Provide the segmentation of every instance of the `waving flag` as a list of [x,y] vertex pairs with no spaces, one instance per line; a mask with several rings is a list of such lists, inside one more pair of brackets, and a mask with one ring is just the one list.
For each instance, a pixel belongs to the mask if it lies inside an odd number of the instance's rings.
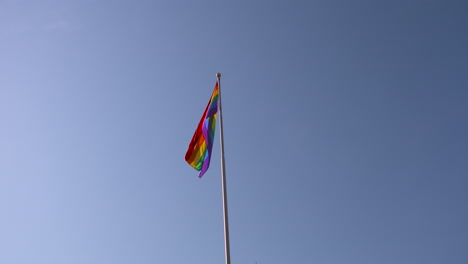
[[212,150],[213,143],[216,123],[216,116],[218,109],[218,98],[219,92],[218,81],[215,86],[211,97],[195,132],[189,146],[185,156],[185,160],[194,168],[199,172],[199,177],[202,177],[209,167]]

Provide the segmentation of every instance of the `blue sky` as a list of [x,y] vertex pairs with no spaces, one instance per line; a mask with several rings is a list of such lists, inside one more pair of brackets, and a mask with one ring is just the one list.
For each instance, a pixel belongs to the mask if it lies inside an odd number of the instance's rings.
[[21,264],[184,263],[224,263],[224,254],[218,132],[211,167],[202,179],[184,160],[184,154],[214,86],[216,72],[222,72],[222,86],[232,263],[413,264],[468,263],[468,226],[468,119],[467,2],[461,1],[111,1],[105,0],[59,1],[0,0],[0,262]]

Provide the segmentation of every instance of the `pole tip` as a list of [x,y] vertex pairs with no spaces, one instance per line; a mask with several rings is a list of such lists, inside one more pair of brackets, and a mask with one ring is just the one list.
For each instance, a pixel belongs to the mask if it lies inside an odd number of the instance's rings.
[[218,77],[221,77],[221,73],[217,73],[216,76],[216,77],[220,78]]

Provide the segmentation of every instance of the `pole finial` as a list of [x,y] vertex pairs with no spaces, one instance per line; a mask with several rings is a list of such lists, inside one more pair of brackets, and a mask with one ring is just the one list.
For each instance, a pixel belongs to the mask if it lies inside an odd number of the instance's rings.
[[220,78],[218,77],[221,77],[221,73],[217,73],[216,76],[216,77]]

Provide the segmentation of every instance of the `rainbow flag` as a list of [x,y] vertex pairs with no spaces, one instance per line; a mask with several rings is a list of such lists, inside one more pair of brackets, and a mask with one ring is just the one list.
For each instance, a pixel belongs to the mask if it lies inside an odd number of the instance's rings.
[[214,137],[216,121],[216,114],[218,110],[218,99],[219,91],[218,82],[216,82],[212,95],[208,103],[201,119],[191,141],[185,156],[185,160],[194,168],[199,172],[199,177],[202,177],[209,167]]

